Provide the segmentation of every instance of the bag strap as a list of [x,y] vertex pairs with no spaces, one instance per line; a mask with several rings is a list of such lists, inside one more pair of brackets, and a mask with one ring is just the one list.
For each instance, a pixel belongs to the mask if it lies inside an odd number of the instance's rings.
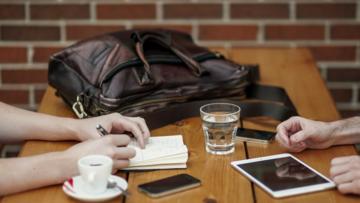
[[167,108],[145,114],[143,117],[147,122],[150,129],[155,129],[175,122],[186,118],[198,116],[200,115],[199,111],[200,107],[206,104],[211,103],[231,103],[240,106],[241,110],[241,118],[248,117],[267,116],[275,119],[280,121],[284,121],[292,116],[296,116],[297,114],[296,110],[290,108],[278,103],[268,102],[255,102],[243,100],[243,101],[234,100],[226,99],[215,99],[213,100],[205,100],[189,102],[178,104],[172,105]]
[[247,98],[252,99],[267,101],[278,102],[283,104],[297,113],[296,109],[284,88],[267,85],[263,85],[255,83],[251,83],[245,90]]
[[145,72],[142,74],[137,73],[141,85],[143,84],[145,85],[150,83],[152,78],[150,67],[150,63],[146,59],[144,51],[144,46],[147,41],[151,41],[162,46],[171,51],[189,68],[196,77],[200,77],[204,71],[200,64],[192,58],[190,54],[183,50],[178,46],[171,39],[170,34],[167,34],[155,32],[142,32],[136,31],[132,33],[131,37],[135,43],[135,49],[138,56],[143,63]]
[[298,112],[286,92],[284,88],[267,85],[262,85],[255,83],[259,78],[259,68],[256,64],[255,66],[251,66],[248,78],[249,86],[245,89],[247,100],[222,99],[204,100],[181,103],[182,104],[175,104],[166,108],[145,114],[143,117],[147,122],[148,127],[151,129],[155,129],[181,120],[186,118],[198,116],[200,115],[199,109],[202,106],[209,103],[231,103],[240,106],[241,110],[241,118],[264,116],[270,117],[279,121],[283,121],[293,116],[297,116]]

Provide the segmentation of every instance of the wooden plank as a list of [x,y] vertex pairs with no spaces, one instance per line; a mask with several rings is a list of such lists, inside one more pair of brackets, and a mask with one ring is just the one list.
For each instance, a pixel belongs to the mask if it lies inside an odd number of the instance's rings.
[[[309,52],[304,49],[253,49],[238,49],[232,50],[231,55],[232,59],[240,63],[256,63],[260,65],[261,83],[280,86],[285,88],[297,109],[300,115],[308,118],[325,121],[329,121],[336,120],[340,118],[333,101],[321,77]],[[293,154],[325,175],[329,177],[330,162],[333,157],[356,154],[353,145],[347,146],[339,146],[324,150],[307,150],[303,152]],[[257,186],[255,186],[256,201],[261,202],[354,202],[359,200],[353,196],[348,196],[342,195],[335,190],[303,195],[277,200],[272,198]],[[247,143],[249,157],[257,157],[287,152],[276,143],[266,145]],[[249,122],[245,123],[248,127],[265,128],[255,122]],[[275,131],[276,123],[271,127],[264,127]]]
[[[189,150],[188,168],[185,170],[170,170],[130,173],[129,178],[130,191],[133,195],[125,200],[127,203],[138,202],[213,202],[253,202],[250,182],[245,178],[239,175],[236,171],[232,169],[229,163],[234,160],[245,159],[245,154],[243,144],[241,143],[236,144],[236,152],[231,155],[223,156],[210,155],[205,150],[204,143],[204,139],[200,118],[191,118],[181,121],[178,127],[170,126],[165,127],[152,132],[153,135],[167,135],[177,133],[183,135],[185,143]],[[139,184],[181,173],[187,173],[200,179],[203,182],[201,187],[173,195],[158,199],[152,199],[141,193],[136,189]]]
[[[190,118],[174,124],[152,131],[152,135],[184,134],[184,142],[188,145],[190,153],[189,166],[187,170],[170,170],[130,173],[129,178],[130,191],[133,195],[125,202],[211,202],[215,200],[219,202],[254,202],[249,181],[230,167],[229,163],[233,160],[245,159],[244,147],[241,142],[236,144],[236,153],[229,156],[218,156],[210,155],[205,152],[200,118]],[[309,52],[302,49],[240,49],[229,52],[223,49],[217,50],[242,63],[261,63],[262,83],[285,86],[301,115],[318,120],[334,120],[340,118],[319,74],[315,68]],[[151,199],[137,191],[137,185],[146,182],[183,172],[189,173],[201,179],[204,185],[196,189],[159,199]],[[5,197],[3,202],[75,202],[61,191],[61,186],[57,185]],[[329,162],[333,156],[353,154],[353,147],[343,146],[324,150],[309,150],[295,155],[328,176]],[[333,202],[352,202],[354,198],[341,195],[334,190],[278,200],[273,199],[257,187],[255,187],[256,201],[261,202],[285,201],[306,202],[319,202],[325,200]],[[42,112],[62,116],[74,116],[69,108],[58,98],[54,96],[53,88],[48,88],[39,110]],[[20,156],[26,156],[50,151],[63,150],[75,143],[69,142],[43,142],[34,141],[26,143]],[[248,144],[248,151],[251,157],[260,156],[283,152],[276,144],[262,145]],[[277,123],[256,119],[245,122],[246,126],[250,127],[274,130]],[[314,86],[320,90],[314,92]],[[117,198],[110,202],[118,202]],[[289,74],[292,70],[296,73]]]

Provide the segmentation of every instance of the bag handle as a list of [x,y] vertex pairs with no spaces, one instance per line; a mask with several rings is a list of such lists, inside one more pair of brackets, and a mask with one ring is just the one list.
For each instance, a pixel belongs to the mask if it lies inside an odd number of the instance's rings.
[[140,84],[147,84],[151,82],[150,80],[153,79],[151,74],[150,65],[145,56],[144,51],[144,45],[146,41],[151,40],[161,45],[170,50],[189,67],[192,72],[196,77],[200,77],[204,72],[200,64],[191,57],[185,50],[181,50],[179,46],[176,45],[176,43],[172,42],[171,38],[169,34],[165,34],[158,32],[142,32],[136,31],[132,33],[131,37],[135,42],[135,47],[137,54],[142,62],[143,62],[144,66],[145,73],[140,77],[141,79]]

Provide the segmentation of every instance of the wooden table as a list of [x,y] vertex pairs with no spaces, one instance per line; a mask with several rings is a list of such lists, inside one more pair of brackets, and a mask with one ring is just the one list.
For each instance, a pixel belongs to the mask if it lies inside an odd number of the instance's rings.
[[[187,119],[165,127],[152,131],[152,135],[182,134],[190,152],[187,170],[163,170],[147,172],[118,173],[123,177],[127,178],[132,196],[121,200],[126,203],[145,202],[238,202],[246,203],[251,202],[358,202],[358,197],[341,195],[337,190],[331,190],[281,199],[275,199],[250,182],[242,175],[230,167],[230,161],[285,152],[276,142],[268,145],[237,142],[236,147],[236,152],[231,155],[223,156],[211,155],[205,152],[200,119],[196,117]],[[322,79],[308,50],[302,49],[247,48],[249,49],[218,50],[233,60],[242,63],[260,63],[261,83],[281,86],[285,88],[297,108],[300,115],[313,119],[328,121],[339,119],[339,115]],[[180,173],[188,173],[202,180],[201,187],[159,199],[152,199],[137,191],[138,184]],[[324,150],[308,150],[294,155],[329,177],[330,160],[337,156],[350,155],[355,154],[354,146],[339,146]],[[56,185],[8,196],[3,198],[3,203],[22,202],[77,202],[68,197],[62,192],[61,185]],[[45,113],[61,116],[75,116],[60,98],[54,97],[54,89],[49,87],[41,103],[39,111]],[[20,156],[26,156],[65,149],[75,143],[69,142],[52,142],[30,141],[25,144]],[[271,130],[275,131],[276,123],[267,121],[263,119],[253,119],[245,122],[246,127]],[[115,199],[110,202],[118,202],[120,199]]]

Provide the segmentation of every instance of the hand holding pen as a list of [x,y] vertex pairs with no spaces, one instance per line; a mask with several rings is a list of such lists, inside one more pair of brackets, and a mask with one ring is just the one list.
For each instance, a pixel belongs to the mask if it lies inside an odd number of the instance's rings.
[[[148,138],[150,133],[149,132],[148,128],[147,128],[146,124],[142,126],[139,126],[136,128],[137,127],[132,128],[130,132],[132,133],[137,140],[141,148],[145,148],[145,144],[147,139]],[[105,136],[109,134],[109,132],[103,127],[99,124],[97,124],[96,129],[100,135],[101,136]],[[141,130],[142,130],[145,129],[145,132],[139,132]],[[139,131],[139,127],[140,127],[140,129]]]
[[102,136],[106,131],[112,134],[124,134],[128,133],[133,135],[136,139],[140,147],[144,148],[147,140],[150,135],[150,132],[144,119],[139,117],[130,117],[124,116],[118,113],[112,113],[112,114],[84,119],[77,120],[78,124],[75,126],[80,126],[80,130],[76,130],[80,133],[76,133],[77,139],[81,141],[87,140],[91,138],[99,138],[99,132],[94,128],[99,124],[101,124],[105,130],[101,132]]

